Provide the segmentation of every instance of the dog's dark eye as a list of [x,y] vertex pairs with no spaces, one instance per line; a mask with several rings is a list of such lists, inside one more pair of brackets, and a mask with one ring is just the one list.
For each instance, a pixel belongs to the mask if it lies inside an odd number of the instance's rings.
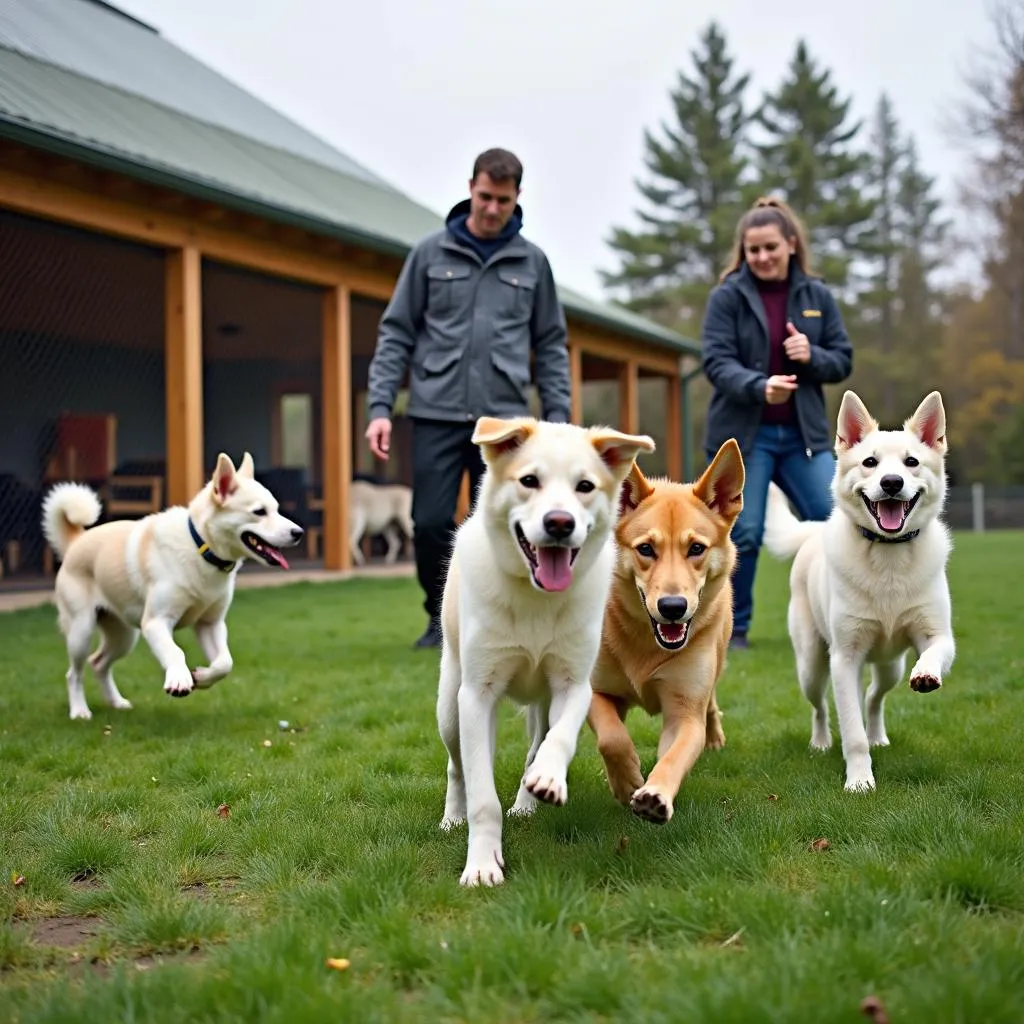
[[688,557],[698,557],[706,551],[706,545],[695,541],[690,547],[688,551]]
[[527,489],[539,489],[540,485],[540,482],[537,476],[533,474],[527,474],[520,478],[520,484]]
[[259,517],[263,517],[268,514],[267,509],[263,507],[260,507],[253,510],[253,515]]
[[916,457],[912,456],[907,456],[904,461],[904,465],[911,469],[920,465],[919,461]]
[[579,482],[576,487],[576,491],[580,493],[590,493],[596,488],[592,481],[584,479]]
[[878,459],[873,456],[869,456],[863,460],[862,465],[866,468],[874,468],[878,466]]
[[649,558],[654,558],[656,555],[653,545],[647,542],[645,542],[638,545],[635,549],[637,553],[642,557]]

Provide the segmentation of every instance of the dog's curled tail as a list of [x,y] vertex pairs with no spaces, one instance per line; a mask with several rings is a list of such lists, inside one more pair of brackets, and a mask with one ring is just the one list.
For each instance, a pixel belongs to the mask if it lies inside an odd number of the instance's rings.
[[55,485],[47,494],[42,507],[42,527],[45,538],[59,558],[63,559],[72,543],[90,526],[98,520],[102,512],[102,506],[98,495],[89,487],[83,484],[66,482]]
[[773,556],[780,559],[792,558],[811,535],[823,526],[820,522],[799,520],[793,513],[782,490],[775,483],[770,483],[769,488],[765,522],[764,545]]

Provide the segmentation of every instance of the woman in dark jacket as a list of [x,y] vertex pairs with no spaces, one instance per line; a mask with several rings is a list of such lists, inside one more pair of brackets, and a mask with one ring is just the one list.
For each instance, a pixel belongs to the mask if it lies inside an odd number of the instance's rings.
[[709,298],[702,329],[703,369],[714,389],[708,411],[705,443],[709,458],[727,438],[736,437],[745,460],[744,507],[731,532],[740,556],[733,580],[734,600],[733,647],[746,647],[753,606],[753,586],[763,534],[769,481],[776,481],[804,519],[827,519],[832,507],[831,484],[835,464],[832,449],[832,426],[827,417],[822,385],[843,382],[852,371],[852,350],[836,301],[823,281],[810,273],[809,253],[802,225],[782,200],[761,198],[740,220],[730,262]]

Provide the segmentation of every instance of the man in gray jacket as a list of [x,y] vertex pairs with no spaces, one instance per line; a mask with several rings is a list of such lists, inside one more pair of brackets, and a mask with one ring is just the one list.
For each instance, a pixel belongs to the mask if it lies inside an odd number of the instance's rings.
[[440,607],[460,485],[464,471],[469,471],[473,499],[484,467],[478,449],[471,440],[476,420],[482,415],[511,416],[529,414],[528,385],[535,380],[544,420],[567,422],[570,414],[570,383],[566,323],[546,256],[538,247],[521,236],[522,210],[518,203],[523,166],[511,152],[492,148],[475,159],[468,198],[451,208],[444,227],[418,243],[408,255],[380,324],[377,346],[369,370],[367,442],[373,454],[384,461],[389,457],[392,409],[398,389],[409,370],[408,416],[413,420],[412,451],[414,543],[418,576],[430,622],[415,646],[432,647],[440,645]]

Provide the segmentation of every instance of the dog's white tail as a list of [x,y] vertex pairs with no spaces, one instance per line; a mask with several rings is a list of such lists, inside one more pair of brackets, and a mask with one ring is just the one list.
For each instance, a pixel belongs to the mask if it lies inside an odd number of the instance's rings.
[[98,496],[90,487],[82,484],[65,482],[55,485],[48,493],[44,501],[42,511],[42,527],[45,538],[59,558],[63,560],[71,544],[90,526],[98,520],[102,512],[102,506]]
[[780,559],[792,558],[804,543],[822,524],[816,521],[801,521],[794,515],[782,490],[775,483],[770,483],[769,488],[765,522],[764,545],[773,556]]

